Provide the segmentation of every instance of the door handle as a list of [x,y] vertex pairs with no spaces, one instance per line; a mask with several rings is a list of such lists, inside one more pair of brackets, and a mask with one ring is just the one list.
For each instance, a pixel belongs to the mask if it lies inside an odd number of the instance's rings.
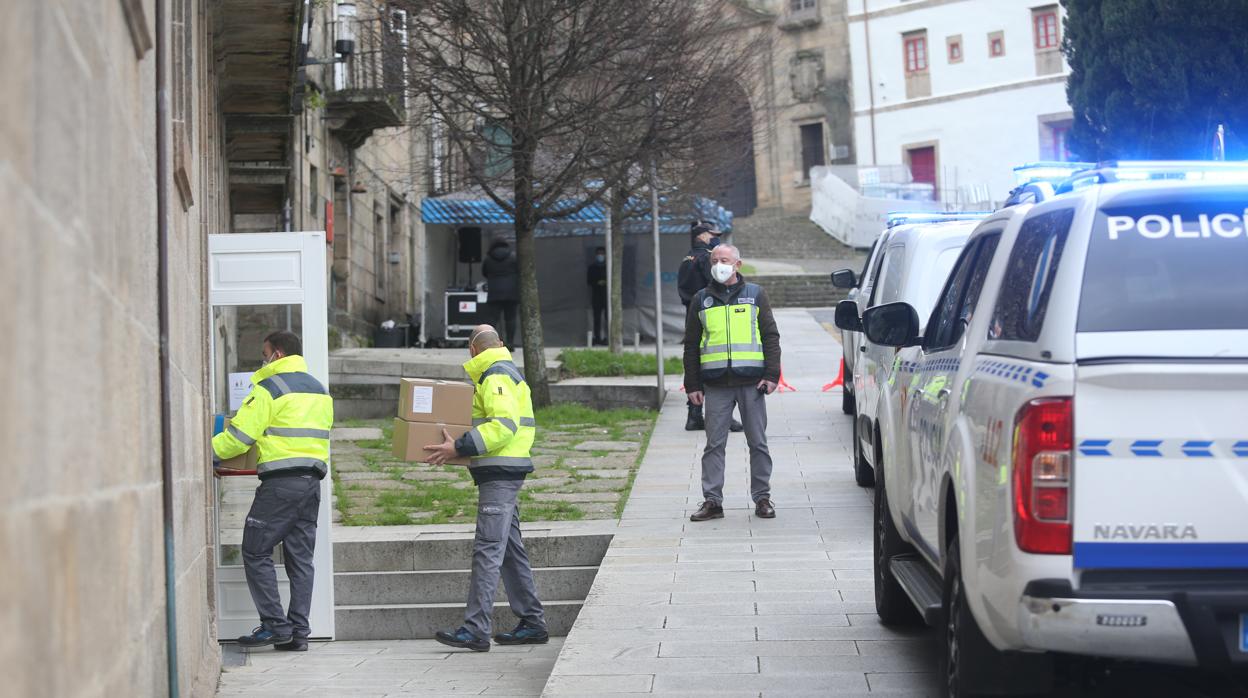
[[862,353],[864,353],[867,351],[867,347],[864,345],[863,345],[859,347],[859,351]]
[[949,397],[951,392],[949,388],[943,388],[938,391],[937,395],[938,399],[945,399]]

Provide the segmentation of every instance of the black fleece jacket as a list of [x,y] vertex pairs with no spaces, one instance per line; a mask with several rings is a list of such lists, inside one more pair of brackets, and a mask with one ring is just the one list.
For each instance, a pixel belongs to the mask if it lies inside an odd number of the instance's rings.
[[[703,391],[704,385],[700,370],[700,347],[702,340],[703,329],[699,314],[701,309],[700,296],[695,296],[692,302],[688,304],[685,330],[683,358],[684,372],[684,385],[686,392]],[[765,289],[760,289],[755,304],[759,311],[758,316],[765,362],[763,379],[778,383],[781,367],[781,352],[779,331]],[[736,297],[744,285],[746,279],[738,272],[736,283],[727,287],[712,280],[703,291],[727,303]],[[714,380],[707,380],[706,384],[717,386],[736,386],[757,384],[760,379],[741,377],[729,372]]]

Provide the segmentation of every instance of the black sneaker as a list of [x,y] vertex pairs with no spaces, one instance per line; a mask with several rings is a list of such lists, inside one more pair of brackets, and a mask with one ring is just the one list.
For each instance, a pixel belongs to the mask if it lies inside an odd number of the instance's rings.
[[278,644],[285,644],[291,642],[292,638],[290,635],[284,636],[280,636],[270,631],[263,626],[260,626],[253,630],[252,634],[247,636],[242,636],[237,639],[237,644],[243,647],[252,648]]
[[498,634],[494,636],[494,641],[501,645],[546,644],[550,638],[546,629],[533,627],[522,621],[516,627],[513,631]]
[[465,628],[461,627],[454,631],[437,631],[434,639],[442,644],[459,648],[466,648],[478,652],[489,652],[491,643],[487,640],[479,639]]
[[274,649],[279,651],[302,652],[308,651],[308,641],[306,637],[293,636],[290,642],[279,644],[274,644]]
[[690,516],[690,520],[694,522],[706,521],[713,519],[720,519],[724,518],[724,513],[722,505],[707,499],[695,513]]
[[775,518],[776,514],[774,505],[769,498],[762,498],[756,502],[756,506],[755,515],[760,518],[769,519]]

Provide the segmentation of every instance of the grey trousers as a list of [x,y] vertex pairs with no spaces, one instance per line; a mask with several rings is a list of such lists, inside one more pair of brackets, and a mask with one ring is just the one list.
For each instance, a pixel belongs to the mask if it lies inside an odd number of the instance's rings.
[[530,627],[546,629],[542,604],[538,598],[529,559],[521,537],[518,495],[523,483],[522,479],[483,482],[479,487],[479,500],[469,592],[464,627],[480,639],[488,639],[491,634],[494,601],[500,576],[505,587],[511,611]]
[[[279,636],[307,637],[310,633],[308,619],[313,587],[313,558],[320,501],[320,480],[311,475],[270,478],[259,485],[245,523],[242,545],[242,555],[248,587],[264,627]],[[290,591],[289,613],[284,612],[280,599],[272,554],[278,542],[283,544],[285,568],[289,579]]]
[[751,498],[754,502],[770,497],[770,478],[773,466],[766,440],[767,418],[765,396],[757,391],[754,385],[729,387],[706,385],[704,389],[704,400],[706,444],[702,459],[702,483],[704,499],[722,505],[725,473],[725,451],[734,405],[739,407],[745,435],[750,452]]

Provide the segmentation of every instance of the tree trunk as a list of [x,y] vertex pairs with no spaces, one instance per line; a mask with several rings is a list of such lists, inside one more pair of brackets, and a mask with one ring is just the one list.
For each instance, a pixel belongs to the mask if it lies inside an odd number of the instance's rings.
[[532,154],[513,151],[515,174],[514,203],[515,207],[514,224],[517,246],[517,253],[520,275],[520,310],[522,329],[525,380],[530,387],[533,405],[537,408],[549,405],[551,401],[546,366],[537,273],[535,237],[536,220],[533,213],[532,190]]
[[609,334],[610,352],[614,354],[621,354],[623,350],[623,323],[622,288],[623,272],[625,209],[627,198],[626,193],[616,190],[610,200],[610,214],[612,234],[611,248],[608,252],[611,256],[613,272],[609,292],[609,302],[611,306]]

